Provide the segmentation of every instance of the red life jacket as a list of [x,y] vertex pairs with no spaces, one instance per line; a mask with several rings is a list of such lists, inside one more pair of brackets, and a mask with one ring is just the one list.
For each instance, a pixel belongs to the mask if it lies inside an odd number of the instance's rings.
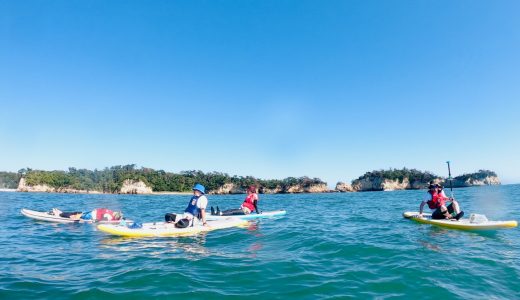
[[254,201],[255,195],[256,194],[252,194],[248,195],[242,205],[242,206],[247,208],[251,211],[254,211],[255,209],[253,201]]
[[448,199],[442,196],[443,195],[436,193],[438,192],[432,192],[434,193],[428,192],[430,193],[432,197],[431,200],[427,201],[427,203],[430,209],[435,209],[439,208],[444,205],[445,205],[445,201]]
[[96,209],[96,214],[95,219],[99,221],[102,220],[103,220],[105,214],[109,214],[111,216],[111,220],[113,220],[115,219],[114,214],[114,212],[108,209],[104,208],[98,208],[100,209]]

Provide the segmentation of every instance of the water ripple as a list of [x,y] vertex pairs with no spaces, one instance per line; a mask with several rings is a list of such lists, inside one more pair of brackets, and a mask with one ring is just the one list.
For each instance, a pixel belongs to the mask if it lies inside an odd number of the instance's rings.
[[[286,208],[288,213],[284,218],[251,221],[247,227],[215,231],[190,237],[134,239],[112,237],[99,232],[94,226],[82,224],[52,224],[29,220],[18,213],[22,207],[45,210],[55,207],[74,210],[82,210],[103,206],[124,210],[128,217],[142,221],[160,221],[166,211],[181,211],[187,199],[183,196],[75,195],[0,193],[0,207],[5,213],[0,215],[0,298],[11,299],[24,294],[24,298],[95,299],[104,297],[128,299],[185,297],[192,299],[267,297],[271,299],[409,298],[456,298],[471,299],[494,298],[520,298],[518,280],[520,276],[520,242],[518,229],[486,233],[479,233],[450,230],[417,224],[403,219],[400,214],[406,210],[416,210],[422,191],[401,191],[399,192],[309,195],[261,195],[261,205],[264,210]],[[456,194],[467,212],[479,211],[478,203],[470,201],[484,191],[509,210],[491,209],[482,213],[505,219],[517,219],[520,211],[520,185],[476,189],[459,189]],[[240,196],[211,196],[209,201],[223,208],[235,206],[243,200]]]

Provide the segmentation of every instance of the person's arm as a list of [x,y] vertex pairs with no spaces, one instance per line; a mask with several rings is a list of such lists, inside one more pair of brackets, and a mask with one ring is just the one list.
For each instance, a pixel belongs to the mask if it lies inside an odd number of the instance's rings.
[[205,209],[201,209],[201,219],[203,223],[204,227],[205,226],[207,225],[206,218],[206,214]]
[[259,212],[257,204],[257,200],[254,200],[253,203],[253,205],[257,214],[260,214],[260,212]]
[[[448,219],[450,219],[452,216],[449,212],[445,205],[442,205],[440,209],[441,209],[442,214]],[[445,209],[445,211],[442,210]]]
[[[200,208],[199,206],[201,213],[201,219],[203,223],[204,227],[205,226],[207,225],[206,218],[206,214],[205,210],[207,206],[208,202],[208,200],[206,196],[203,196],[204,198],[202,202],[200,202],[201,204]],[[200,198],[199,200],[201,200]]]
[[420,205],[419,211],[419,215],[422,216],[423,212],[424,205],[427,203],[424,201],[422,201]]
[[258,196],[259,195],[255,194],[255,199],[253,201],[253,205],[257,214],[260,214],[257,204],[258,200]]
[[453,198],[447,196],[444,190],[442,190],[441,195],[446,201],[451,201],[449,202],[453,201]]

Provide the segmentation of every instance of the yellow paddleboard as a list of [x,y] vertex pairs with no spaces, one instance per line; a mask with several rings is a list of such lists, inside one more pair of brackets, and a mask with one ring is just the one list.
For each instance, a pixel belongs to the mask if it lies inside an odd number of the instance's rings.
[[220,229],[246,225],[248,221],[234,218],[218,220],[207,220],[207,226],[203,226],[201,223],[197,223],[193,226],[190,226],[186,228],[178,228],[172,223],[159,222],[149,223],[143,223],[141,228],[131,228],[127,225],[119,224],[115,225],[111,224],[106,224],[98,225],[97,228],[101,231],[113,235],[129,237],[158,237],[181,236],[193,235],[201,232],[205,232]]
[[439,220],[431,219],[431,214],[423,213],[422,217],[419,216],[419,212],[404,212],[403,215],[404,218],[410,219],[419,223],[435,225],[437,226],[454,229],[469,230],[492,230],[517,227],[517,221],[490,221],[475,223],[470,222],[470,219],[464,218],[458,220],[445,220],[447,219]]

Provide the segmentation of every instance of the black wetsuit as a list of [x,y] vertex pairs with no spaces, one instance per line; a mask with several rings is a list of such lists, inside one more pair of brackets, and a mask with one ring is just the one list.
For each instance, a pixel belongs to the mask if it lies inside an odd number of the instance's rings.
[[[446,219],[446,217],[442,211],[441,212],[441,208],[437,208],[432,214],[432,219]],[[453,204],[451,204],[447,206],[447,210],[451,215],[454,211]]]
[[245,215],[245,214],[242,209],[227,209],[229,210],[222,211],[220,215],[224,216],[241,215]]
[[74,215],[83,214],[83,212],[63,212],[58,216],[65,218],[69,218]]
[[[245,215],[244,211],[241,209],[227,209],[229,210],[222,211],[220,215],[225,216],[241,215]],[[253,203],[256,213],[258,214],[260,213],[257,206],[257,200],[254,200]]]

